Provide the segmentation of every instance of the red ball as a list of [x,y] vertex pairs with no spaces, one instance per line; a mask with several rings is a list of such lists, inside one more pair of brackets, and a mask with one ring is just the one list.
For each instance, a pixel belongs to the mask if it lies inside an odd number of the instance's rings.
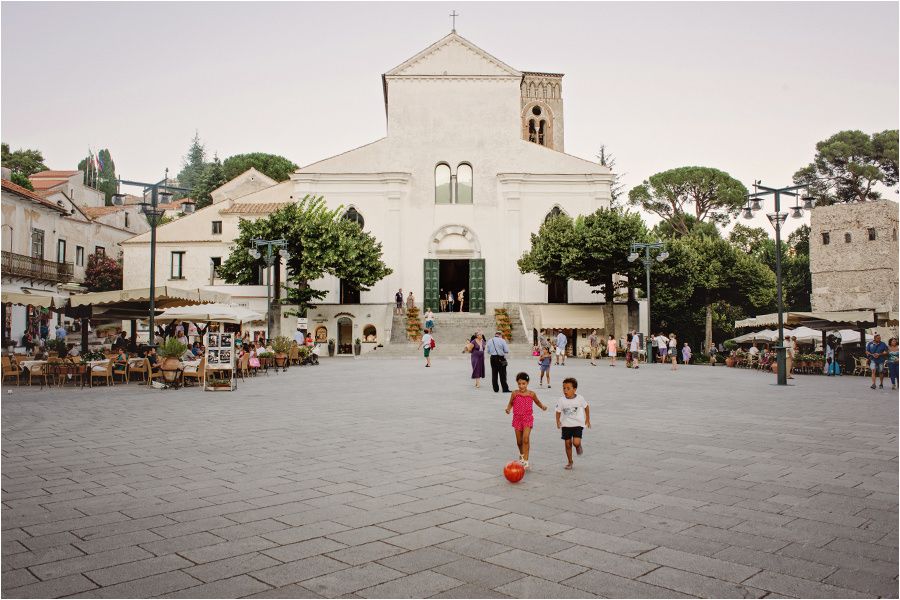
[[511,461],[504,467],[504,475],[509,482],[516,483],[523,479],[525,472],[524,466],[518,461]]

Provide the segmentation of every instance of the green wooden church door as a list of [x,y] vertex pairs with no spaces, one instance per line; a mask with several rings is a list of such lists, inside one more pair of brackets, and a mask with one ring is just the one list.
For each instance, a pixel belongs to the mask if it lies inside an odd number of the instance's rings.
[[469,312],[485,314],[485,259],[470,259],[469,264]]
[[439,306],[439,277],[440,271],[438,259],[424,259],[424,307],[430,308],[435,312]]

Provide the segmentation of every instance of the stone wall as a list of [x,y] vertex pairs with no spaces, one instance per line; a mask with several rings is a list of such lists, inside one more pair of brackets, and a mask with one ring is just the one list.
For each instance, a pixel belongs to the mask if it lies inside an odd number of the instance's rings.
[[812,310],[817,311],[830,311],[872,308],[881,313],[898,310],[898,206],[896,202],[882,201],[816,207],[812,212],[810,242],[810,267],[812,279]]

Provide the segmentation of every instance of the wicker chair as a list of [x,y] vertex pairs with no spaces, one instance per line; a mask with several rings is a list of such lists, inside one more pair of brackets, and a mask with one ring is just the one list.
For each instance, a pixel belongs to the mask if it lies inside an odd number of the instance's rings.
[[43,364],[37,364],[32,366],[29,370],[29,386],[34,384],[33,383],[34,378],[41,378],[41,388],[45,384],[50,385],[49,380],[50,374],[49,363],[45,363]]
[[206,358],[204,355],[201,359],[200,364],[196,367],[185,367],[182,375],[185,386],[188,380],[196,380],[201,385],[205,385]]
[[144,363],[144,371],[146,374],[146,384],[150,385],[155,377],[157,379],[162,378],[162,373],[159,363],[155,366],[151,365],[149,359],[145,358]]
[[90,383],[92,387],[94,379],[103,379],[106,381],[106,385],[110,386],[114,384],[113,377],[113,366],[114,364],[112,358],[106,362],[105,366],[98,365],[90,367]]
[[3,356],[2,369],[2,380],[5,382],[7,378],[15,378],[17,387],[21,383],[20,378],[22,371],[18,364],[12,361],[9,356]]
[[127,354],[125,363],[119,362],[113,362],[113,358],[109,361],[113,364],[112,370],[112,374],[114,381],[117,376],[121,377],[122,383],[128,384],[129,375],[129,364],[127,360]]

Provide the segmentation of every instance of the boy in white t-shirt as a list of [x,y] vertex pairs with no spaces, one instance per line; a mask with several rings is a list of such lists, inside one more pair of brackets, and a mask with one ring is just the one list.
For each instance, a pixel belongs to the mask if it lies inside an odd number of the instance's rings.
[[556,418],[557,426],[562,432],[568,464],[564,468],[570,471],[573,467],[572,447],[574,446],[578,455],[583,453],[581,441],[584,427],[591,428],[589,404],[582,396],[577,395],[577,379],[569,377],[563,380],[562,385],[564,396],[557,401],[556,408]]

